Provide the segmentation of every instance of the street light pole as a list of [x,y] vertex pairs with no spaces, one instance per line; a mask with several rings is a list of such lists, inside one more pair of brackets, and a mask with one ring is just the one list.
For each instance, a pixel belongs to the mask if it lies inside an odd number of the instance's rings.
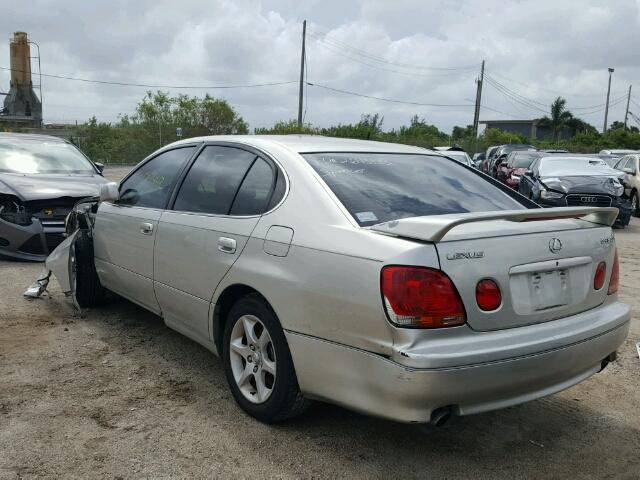
[[604,123],[603,130],[603,134],[606,133],[607,129],[608,112],[610,95],[611,83],[612,73],[614,72],[614,68],[609,67],[608,69],[609,75],[608,86],[606,102],[605,109]]

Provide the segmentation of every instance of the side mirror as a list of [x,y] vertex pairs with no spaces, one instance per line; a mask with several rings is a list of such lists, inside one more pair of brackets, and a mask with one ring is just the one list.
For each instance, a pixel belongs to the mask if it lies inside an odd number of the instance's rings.
[[636,172],[631,168],[625,168],[624,167],[623,172],[630,175],[635,175]]
[[100,186],[100,191],[99,195],[100,201],[110,201],[112,202],[118,200],[119,196],[118,184],[115,182],[109,182]]
[[100,174],[102,174],[104,169],[104,164],[100,162],[94,162],[94,164],[98,170]]
[[129,205],[133,205],[137,204],[140,197],[138,192],[134,189],[127,189],[119,196],[118,201],[123,204]]
[[533,174],[532,170],[526,170],[524,173],[524,175],[528,177],[532,177],[533,175]]

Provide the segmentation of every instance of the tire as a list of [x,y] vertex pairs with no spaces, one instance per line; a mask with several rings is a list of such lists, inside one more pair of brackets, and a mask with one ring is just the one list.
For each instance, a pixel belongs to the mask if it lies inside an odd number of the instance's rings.
[[633,190],[631,198],[632,210],[631,214],[635,217],[640,217],[640,198],[639,194],[637,190]]
[[273,423],[285,420],[301,414],[309,404],[300,391],[285,335],[273,310],[259,294],[250,294],[237,301],[230,311],[226,320],[223,338],[223,360],[226,377],[235,400],[245,412],[264,423]]
[[97,275],[94,262],[93,247],[92,239],[86,230],[80,230],[75,241],[70,248],[70,270],[69,274],[72,292],[79,306],[83,308],[96,306],[102,303],[105,297],[105,290],[102,286]]

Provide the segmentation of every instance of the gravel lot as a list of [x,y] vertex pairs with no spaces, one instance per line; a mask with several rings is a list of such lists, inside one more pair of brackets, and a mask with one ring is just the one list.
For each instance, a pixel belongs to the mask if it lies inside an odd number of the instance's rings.
[[[0,478],[58,477],[127,478],[153,477],[263,477],[460,478],[640,478],[640,364],[634,343],[640,340],[640,319],[635,315],[628,340],[621,349],[619,359],[602,373],[558,395],[501,411],[455,419],[442,428],[398,424],[359,415],[331,405],[317,404],[306,415],[287,424],[272,426],[262,425],[240,412],[228,390],[221,363],[202,347],[165,327],[161,319],[124,300],[93,310],[80,319],[53,280],[48,297],[32,301],[22,299],[22,292],[34,279],[42,265],[0,260]],[[640,222],[636,218],[625,231],[615,231],[621,260],[621,298],[640,312]],[[113,178],[121,176],[127,169],[110,169],[107,174]]]

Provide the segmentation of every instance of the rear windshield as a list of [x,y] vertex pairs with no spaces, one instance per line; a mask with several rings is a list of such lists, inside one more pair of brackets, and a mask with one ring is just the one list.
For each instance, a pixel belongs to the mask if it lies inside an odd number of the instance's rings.
[[469,165],[469,159],[468,155],[464,152],[454,151],[446,151],[442,154],[454,159],[461,163],[468,165]]
[[460,165],[455,161],[440,156],[412,154],[362,153],[315,153],[303,155],[312,168],[318,173],[361,226],[367,226],[387,221],[410,217],[471,212],[525,209],[523,205],[475,173]]
[[539,157],[539,155],[533,153],[531,154],[522,153],[520,154],[514,154],[513,158],[509,162],[510,166],[517,168],[528,168],[535,159]]

